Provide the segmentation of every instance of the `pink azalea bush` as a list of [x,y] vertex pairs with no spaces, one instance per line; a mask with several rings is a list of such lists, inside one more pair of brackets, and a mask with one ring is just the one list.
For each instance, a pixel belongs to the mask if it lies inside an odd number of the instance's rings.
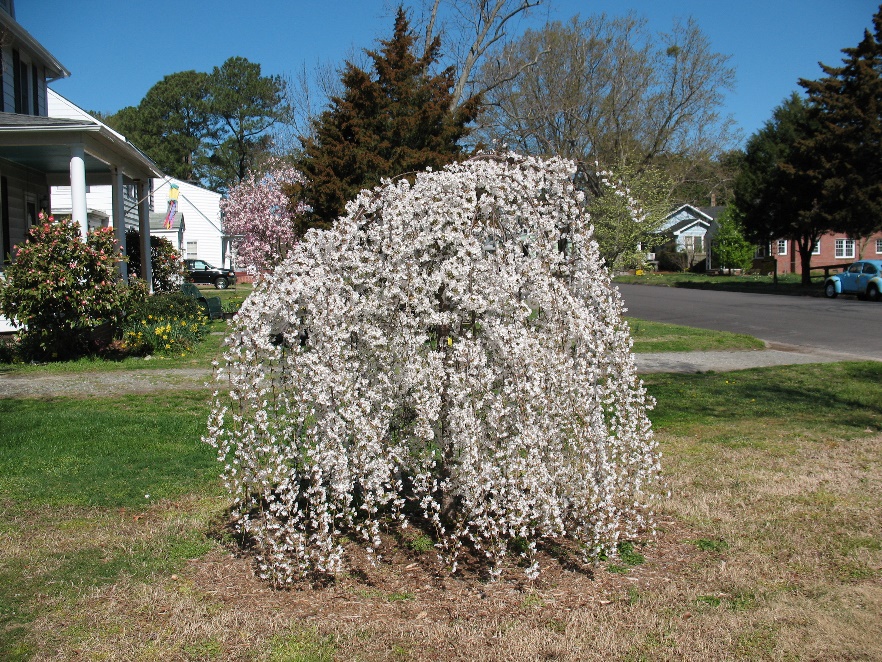
[[262,575],[280,585],[312,573],[335,573],[346,567],[343,537],[360,540],[370,555],[381,555],[383,527],[419,524],[430,529],[437,551],[452,572],[465,545],[486,555],[493,576],[512,549],[519,549],[530,578],[540,572],[535,556],[538,540],[566,536],[579,542],[586,560],[615,552],[618,540],[632,538],[651,527],[651,504],[657,489],[659,458],[647,413],[650,401],[636,372],[621,301],[600,261],[582,196],[573,186],[574,163],[560,159],[542,160],[509,154],[485,156],[362,192],[329,231],[310,231],[273,273],[259,283],[238,314],[217,377],[227,384],[216,392],[206,441],[216,447],[235,506],[239,530],[254,540]]
[[285,186],[305,182],[303,176],[292,167],[276,162],[263,176],[252,173],[230,190],[229,195],[221,201],[225,233],[234,237],[233,243],[239,263],[246,265],[249,271],[254,274],[267,271],[280,262],[297,240],[297,217],[307,211],[303,203],[291,203],[283,190]]
[[55,219],[41,213],[38,224],[30,229],[27,240],[14,251],[15,259],[5,270],[5,281],[0,288],[0,312],[24,328],[19,333],[24,351],[32,358],[60,359],[87,352],[88,331],[106,322],[119,323],[132,294],[120,278],[116,266],[121,254],[112,228],[102,228],[89,233],[85,241],[80,240],[80,225],[68,219]]
[[[168,293],[177,292],[184,281],[184,265],[182,255],[167,238],[150,235],[151,255],[151,269],[154,293]],[[126,230],[126,253],[128,260],[128,274],[130,278],[136,277],[141,279],[141,247],[140,232],[133,228]]]

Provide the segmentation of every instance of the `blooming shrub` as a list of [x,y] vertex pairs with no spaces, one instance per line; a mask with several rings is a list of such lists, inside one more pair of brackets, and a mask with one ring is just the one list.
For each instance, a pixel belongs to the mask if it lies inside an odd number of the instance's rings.
[[85,241],[81,241],[79,224],[67,219],[57,220],[40,212],[39,223],[30,229],[26,242],[14,251],[15,261],[6,267],[6,281],[0,288],[0,312],[24,328],[19,333],[24,354],[33,358],[62,359],[87,352],[89,331],[106,322],[119,322],[129,298],[129,291],[118,275],[116,267],[119,253],[112,228],[102,228],[89,233]]
[[586,558],[614,553],[620,537],[633,537],[651,524],[650,506],[659,464],[643,387],[637,378],[621,301],[600,261],[582,199],[571,183],[575,165],[560,159],[545,161],[511,155],[482,157],[362,192],[330,231],[310,231],[272,275],[260,282],[239,311],[218,376],[230,386],[216,393],[206,441],[217,448],[242,532],[253,538],[263,576],[281,585],[309,573],[333,573],[345,567],[341,537],[361,539],[369,554],[380,554],[383,526],[418,522],[432,530],[438,552],[453,572],[464,544],[485,554],[493,575],[510,549],[519,546],[531,578],[540,571],[534,556],[540,538],[568,536],[580,542]]
[[[168,239],[151,235],[150,239],[151,249],[151,268],[154,293],[162,293],[176,291],[184,281],[184,268],[181,255]],[[128,276],[141,278],[141,255],[140,232],[131,227],[126,232],[126,252],[128,259]]]
[[256,274],[272,268],[282,260],[297,240],[298,228],[298,219],[306,210],[304,203],[292,203],[283,189],[287,186],[301,184],[305,181],[301,173],[289,166],[279,162],[273,164],[270,170],[261,176],[252,173],[230,190],[228,197],[221,201],[225,234],[232,236],[238,262],[247,266],[249,273]]
[[123,329],[122,339],[124,348],[129,353],[142,355],[155,354],[179,355],[190,351],[204,338],[207,327],[207,320],[196,299],[182,294],[155,294],[130,311]]

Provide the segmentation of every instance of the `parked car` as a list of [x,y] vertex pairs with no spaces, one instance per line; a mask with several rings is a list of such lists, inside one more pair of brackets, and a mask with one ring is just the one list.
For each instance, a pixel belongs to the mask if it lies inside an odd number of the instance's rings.
[[882,260],[863,260],[854,263],[845,268],[842,273],[831,276],[825,281],[824,289],[825,295],[829,298],[834,298],[840,294],[854,294],[860,299],[869,299],[875,301],[882,299]]
[[225,289],[231,285],[235,285],[236,281],[235,271],[217,268],[203,260],[197,259],[185,259],[186,277],[189,282],[205,284],[212,284],[218,289]]

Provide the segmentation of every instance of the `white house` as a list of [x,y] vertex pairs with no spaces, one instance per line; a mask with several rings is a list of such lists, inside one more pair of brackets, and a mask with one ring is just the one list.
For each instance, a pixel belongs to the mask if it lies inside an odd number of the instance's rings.
[[220,268],[232,268],[230,251],[225,248],[227,244],[223,235],[220,208],[221,194],[209,190],[174,178],[153,179],[153,197],[157,215],[161,212],[163,219],[166,213],[170,188],[175,184],[178,188],[178,212],[183,218],[183,231],[178,235],[178,226],[173,227],[175,239],[168,235],[168,230],[161,228],[150,230],[154,235],[167,236],[186,259],[200,259]]
[[[88,228],[87,189],[100,183],[110,187],[113,201],[108,212],[109,218],[121,218],[123,186],[130,186],[148,193],[148,179],[162,175],[153,162],[119,135],[102,125],[77,119],[48,117],[48,82],[71,75],[54,56],[15,20],[14,2],[0,2],[0,71],[2,75],[0,82],[0,268],[13,252],[13,247],[23,242],[41,209],[49,209],[50,186],[69,186],[71,218],[79,224],[84,236]],[[139,227],[149,228],[148,208],[144,204],[137,209]],[[149,253],[144,272],[150,272]]]
[[[109,188],[111,201],[103,213],[118,231],[116,237],[124,243],[123,202],[124,186],[138,192],[138,200],[144,200],[150,193],[149,180],[163,175],[153,162],[121,136],[99,123],[85,121],[81,118],[49,117],[47,82],[70,76],[70,72],[16,20],[14,0],[0,0],[0,147],[0,272],[14,255],[15,247],[23,243],[29,230],[37,221],[40,210],[50,210],[50,186],[68,186],[70,215],[85,236],[90,221],[86,198],[87,190],[100,184]],[[138,204],[135,215],[145,241],[149,241],[149,210],[147,204]],[[149,282],[151,273],[150,250],[142,250],[142,271]],[[0,316],[0,330],[6,330],[7,321]]]
[[[99,227],[113,227],[111,215],[112,205],[112,186],[100,184],[86,187],[86,203],[89,229],[93,230]],[[46,95],[48,116],[71,120],[92,122],[99,125],[123,142],[126,138],[98,120],[76,105],[50,88],[47,88]],[[132,184],[124,184],[122,188],[125,227],[138,229],[139,225],[137,187]],[[71,215],[72,209],[71,186],[53,186],[51,190],[51,212],[56,215]],[[152,200],[148,199],[148,208],[153,211]]]
[[[199,258],[219,267],[231,266],[223,235],[220,214],[220,194],[189,183],[166,176],[151,178],[147,202],[150,210],[150,234],[167,238],[187,258]],[[90,227],[108,226],[112,201],[110,186],[88,186],[86,193],[88,214]],[[125,139],[85,111],[53,90],[48,88],[48,109],[50,116],[95,123]],[[135,228],[139,226],[137,213],[139,201],[135,187],[124,187],[123,194],[126,228]],[[56,214],[70,214],[70,187],[59,186],[52,188],[52,211]],[[168,207],[169,191],[176,185],[178,193],[177,203],[178,207],[172,229],[166,229],[163,223]]]

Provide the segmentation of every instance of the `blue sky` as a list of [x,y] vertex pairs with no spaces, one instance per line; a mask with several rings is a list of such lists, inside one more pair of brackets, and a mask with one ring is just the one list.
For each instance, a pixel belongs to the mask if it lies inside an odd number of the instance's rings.
[[[232,55],[243,56],[262,65],[263,74],[287,75],[319,61],[341,62],[355,50],[374,46],[377,39],[389,37],[396,3],[385,0],[257,0],[247,3],[233,1],[159,0],[137,5],[103,0],[17,0],[16,19],[72,73],[71,77],[51,84],[54,89],[84,109],[113,112],[124,106],[137,104],[152,85],[170,73],[191,69],[209,71]],[[727,96],[725,112],[732,116],[746,138],[768,120],[774,107],[798,87],[797,78],[819,78],[818,61],[837,66],[841,61],[841,48],[857,45],[879,6],[878,0],[740,0],[731,3],[708,0],[662,1],[658,0],[550,0],[520,26],[539,26],[547,20],[602,12],[618,16],[632,10],[648,19],[651,29],[669,31],[674,18],[695,18],[717,52],[731,56],[737,77],[737,89]]]

